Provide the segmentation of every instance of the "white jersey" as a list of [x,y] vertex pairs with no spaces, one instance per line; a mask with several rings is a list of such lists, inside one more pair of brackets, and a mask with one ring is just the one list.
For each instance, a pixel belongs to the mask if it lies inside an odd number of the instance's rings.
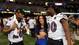
[[36,20],[34,19],[29,19],[28,24],[29,24],[29,28],[32,29],[34,28],[36,24]]
[[[8,40],[11,42],[15,42],[16,43],[22,41],[23,41],[23,37],[20,37],[18,31],[17,33],[17,28],[16,28],[8,34]],[[15,15],[11,17],[8,19],[8,21],[6,25],[11,27],[9,28],[11,28],[14,22],[18,25],[19,28],[21,25],[21,23],[18,23],[17,19],[16,21],[16,16]],[[23,19],[22,25],[23,23],[22,27],[26,25],[25,21]],[[18,38],[14,38],[13,36],[15,35],[19,37]]]
[[48,30],[48,37],[55,40],[63,39],[63,38],[65,35],[62,25],[60,21],[63,17],[64,18],[63,14],[62,16],[61,13],[60,13],[56,15],[55,15],[49,19],[48,26],[49,27]]

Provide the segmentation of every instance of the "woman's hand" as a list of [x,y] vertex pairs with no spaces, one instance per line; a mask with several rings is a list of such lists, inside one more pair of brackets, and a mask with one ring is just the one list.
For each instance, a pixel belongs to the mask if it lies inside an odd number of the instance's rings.
[[39,35],[37,35],[38,39],[45,38],[46,34],[45,32],[39,32]]

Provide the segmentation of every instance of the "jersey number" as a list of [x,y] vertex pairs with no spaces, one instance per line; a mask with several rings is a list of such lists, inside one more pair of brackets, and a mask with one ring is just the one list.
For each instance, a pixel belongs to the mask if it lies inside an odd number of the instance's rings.
[[51,24],[51,31],[54,32],[57,30],[57,26],[55,22],[53,21]]

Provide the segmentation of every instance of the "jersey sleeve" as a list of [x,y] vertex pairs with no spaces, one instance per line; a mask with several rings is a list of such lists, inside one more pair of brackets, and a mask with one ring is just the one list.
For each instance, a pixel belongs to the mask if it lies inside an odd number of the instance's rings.
[[11,26],[13,24],[14,20],[9,20],[9,18],[6,24],[6,26]]
[[15,20],[13,18],[9,18],[7,21],[6,26],[8,26],[12,27],[13,23],[14,25]]
[[64,19],[68,20],[67,16],[66,15],[58,14],[58,18],[59,20]]

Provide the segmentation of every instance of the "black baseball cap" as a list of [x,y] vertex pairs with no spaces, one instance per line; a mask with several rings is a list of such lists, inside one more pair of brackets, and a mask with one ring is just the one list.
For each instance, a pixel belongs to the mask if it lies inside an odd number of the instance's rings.
[[20,13],[24,14],[24,11],[22,9],[18,9],[17,8],[16,13]]

